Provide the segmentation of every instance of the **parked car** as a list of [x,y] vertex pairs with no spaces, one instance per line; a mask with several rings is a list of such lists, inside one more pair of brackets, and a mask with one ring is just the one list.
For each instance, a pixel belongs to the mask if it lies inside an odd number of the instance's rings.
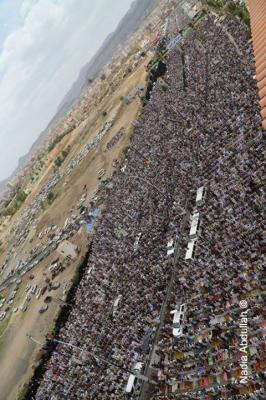
[[51,289],[55,290],[59,288],[60,287],[60,283],[58,282],[51,282],[49,285],[49,290],[53,290]]
[[35,294],[37,289],[37,285],[33,285],[31,288],[31,293],[34,294]]
[[4,320],[4,319],[6,315],[6,311],[4,311],[0,313],[0,321]]
[[49,305],[45,304],[39,309],[39,313],[43,313],[47,311],[48,307],[48,306]]
[[41,290],[41,296],[44,295],[45,291],[46,293],[47,287],[48,286],[44,286]]
[[99,180],[104,176],[105,172],[105,171],[106,170],[103,169],[99,170],[97,175]]

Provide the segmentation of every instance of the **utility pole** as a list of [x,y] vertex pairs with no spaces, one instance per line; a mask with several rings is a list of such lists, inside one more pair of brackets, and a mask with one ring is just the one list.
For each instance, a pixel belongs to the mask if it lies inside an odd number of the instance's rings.
[[[55,343],[64,345],[80,351],[83,353],[85,351],[90,355],[97,361],[99,360],[104,363],[111,365],[117,368],[133,375],[138,379],[140,379],[153,385],[154,385],[158,386],[158,382],[152,380],[148,377],[140,373],[136,373],[136,371],[124,367],[112,361],[110,361],[87,350],[85,350],[79,347],[67,342],[56,339],[52,339],[51,341]],[[41,345],[42,347],[46,344],[40,342],[27,333],[26,335],[29,339],[35,343]]]
[[28,333],[27,332],[26,337],[27,337],[32,341],[37,344],[42,345],[40,346],[44,346],[44,344],[40,342],[35,339]]
[[156,189],[156,191],[165,197],[165,196],[160,189],[155,186],[154,184],[143,178],[135,175],[127,175],[128,178],[132,178],[144,181],[147,184],[155,189]]
[[57,298],[50,296],[51,297],[51,301],[55,302],[61,305],[68,306],[72,306],[71,304],[67,303],[61,299],[59,298]]
[[136,154],[140,156],[145,162],[149,162],[148,161],[135,147],[131,144],[129,150],[128,150],[129,152],[133,150]]

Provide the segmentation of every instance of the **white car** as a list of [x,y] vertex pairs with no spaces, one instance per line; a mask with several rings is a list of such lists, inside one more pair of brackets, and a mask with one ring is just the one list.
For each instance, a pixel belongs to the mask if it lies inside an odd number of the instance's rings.
[[35,294],[37,289],[37,285],[33,285],[31,288],[30,293],[34,295]]
[[176,337],[181,337],[183,334],[183,326],[185,315],[185,304],[182,304],[170,312],[170,314],[173,314],[173,336]]
[[43,313],[47,311],[48,307],[48,305],[46,304],[44,305],[39,309],[39,313]]
[[6,311],[4,311],[0,313],[0,321],[4,320],[4,319],[6,315]]
[[31,299],[31,296],[29,292],[28,294],[27,294],[25,299],[28,301],[32,300]]
[[58,282],[54,282],[52,285],[52,289],[56,290],[57,289],[60,287],[60,283]]

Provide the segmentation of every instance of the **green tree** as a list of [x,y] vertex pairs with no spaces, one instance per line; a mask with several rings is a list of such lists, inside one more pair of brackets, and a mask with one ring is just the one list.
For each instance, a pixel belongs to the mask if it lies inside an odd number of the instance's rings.
[[54,201],[55,197],[55,195],[53,191],[50,191],[47,196],[47,199],[50,204]]

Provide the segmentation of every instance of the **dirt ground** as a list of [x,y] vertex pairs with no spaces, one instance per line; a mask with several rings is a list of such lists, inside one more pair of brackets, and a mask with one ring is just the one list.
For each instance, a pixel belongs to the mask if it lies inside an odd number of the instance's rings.
[[[15,399],[18,388],[30,377],[33,371],[32,366],[40,347],[36,344],[30,341],[25,335],[29,333],[42,343],[45,341],[45,336],[53,327],[54,323],[54,319],[60,307],[59,303],[54,301],[50,302],[48,310],[41,315],[38,311],[44,303],[44,298],[47,295],[57,298],[62,298],[64,283],[69,282],[73,275],[78,264],[80,263],[81,257],[79,259],[63,271],[60,276],[61,285],[59,289],[48,292],[37,300],[34,295],[29,303],[27,311],[23,312],[19,309],[16,314],[12,314],[9,324],[4,334],[0,339],[0,374],[1,378],[0,387],[0,400],[4,400]],[[33,285],[35,284],[42,288],[44,284],[43,272],[45,263],[41,263],[37,268],[34,280],[29,281]],[[20,308],[26,295],[25,291],[27,279],[21,286],[15,302],[12,306]],[[49,257],[50,262],[55,255],[54,254]],[[82,252],[85,253],[85,245]]]
[[[88,155],[77,167],[69,177],[67,181],[59,182],[54,190],[57,196],[54,202],[39,218],[36,228],[32,229],[27,239],[20,247],[14,260],[26,258],[32,248],[38,244],[38,235],[44,227],[52,223],[59,226],[63,225],[71,209],[75,206],[84,192],[84,185],[87,184],[87,202],[91,198],[93,193],[99,184],[97,173],[103,167],[106,171],[105,177],[110,177],[114,169],[112,165],[114,159],[119,159],[122,155],[123,149],[128,145],[132,131],[131,122],[137,118],[141,105],[139,98],[137,98],[127,105],[122,104],[120,97],[127,94],[139,84],[145,84],[147,58],[135,72],[123,81],[114,94],[106,99],[98,110],[94,111],[87,120],[60,143],[60,153],[68,144],[72,144],[72,149],[67,158],[66,163],[77,154],[82,147],[96,136],[105,121],[114,120],[113,126],[97,147],[92,150]],[[17,392],[31,376],[33,372],[32,367],[40,346],[28,340],[25,333],[31,333],[38,341],[43,342],[46,334],[51,331],[54,325],[56,315],[60,306],[54,302],[49,305],[49,309],[42,315],[38,311],[43,303],[45,295],[38,300],[34,296],[26,312],[19,311],[11,315],[8,325],[4,325],[5,320],[0,323],[0,400],[15,400]],[[43,273],[56,255],[52,254],[34,269],[34,280],[29,281],[29,272],[24,277],[11,309],[20,306],[25,296],[25,290],[27,283],[43,286],[44,278]],[[62,297],[63,283],[71,281],[76,269],[85,253],[87,241],[85,235],[81,241],[83,243],[80,258],[55,279],[61,283],[60,289],[51,292],[55,297]],[[38,192],[49,177],[52,171],[52,163],[36,186],[17,215],[16,220],[30,202],[31,198]],[[114,147],[108,151],[104,152],[106,145],[110,140],[123,126],[125,131],[124,135]],[[107,111],[107,116],[104,121],[101,115],[103,109]],[[59,150],[52,153],[55,158]]]

